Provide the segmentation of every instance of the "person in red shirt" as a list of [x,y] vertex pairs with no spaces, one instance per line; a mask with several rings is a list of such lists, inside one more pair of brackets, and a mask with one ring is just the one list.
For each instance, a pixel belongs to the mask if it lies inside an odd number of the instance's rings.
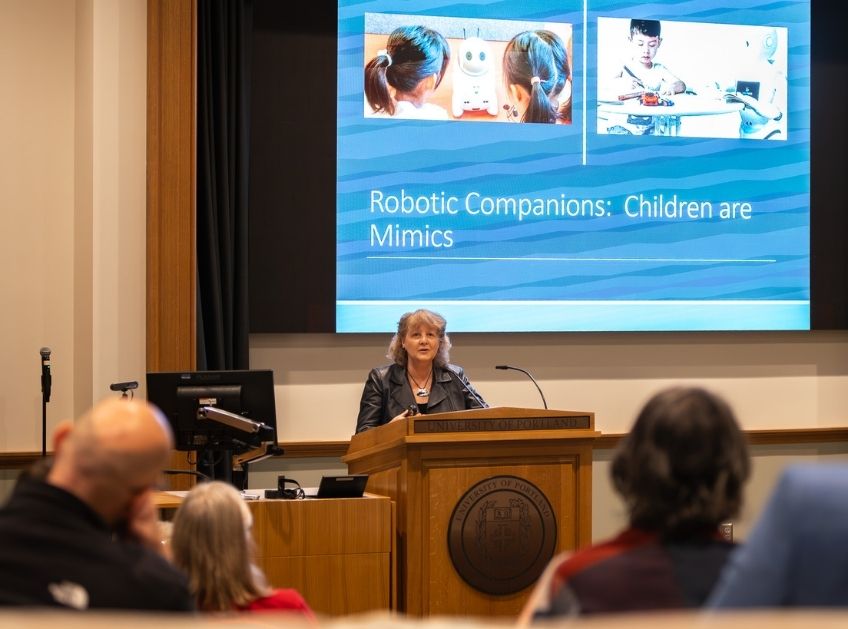
[[735,545],[721,536],[718,525],[739,513],[750,466],[746,440],[729,405],[717,395],[697,387],[673,387],[657,393],[644,406],[630,432],[624,437],[612,462],[611,471],[614,487],[623,498],[629,515],[629,526],[612,539],[554,558],[520,617],[522,624],[534,618],[702,607]]
[[188,575],[190,587],[196,597],[198,610],[211,612],[234,611],[290,611],[314,621],[315,615],[299,592],[294,589],[275,589],[269,586],[263,572],[253,561],[252,515],[243,498],[233,486],[218,480],[197,485],[188,494],[178,509],[173,522],[171,551],[174,563]]

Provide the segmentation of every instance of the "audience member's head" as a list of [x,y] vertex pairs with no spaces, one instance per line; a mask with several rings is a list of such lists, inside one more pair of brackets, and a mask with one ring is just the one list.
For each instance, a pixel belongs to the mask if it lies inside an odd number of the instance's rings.
[[736,515],[741,508],[744,484],[750,472],[746,440],[728,404],[716,395],[699,388],[675,387],[656,394],[643,407],[630,432],[623,440],[612,464],[612,477],[615,487],[627,504],[631,525],[671,536],[685,535],[691,532],[717,527],[719,523]]
[[629,525],[612,538],[554,558],[519,618],[525,624],[534,618],[700,607],[705,602],[735,545],[719,536],[718,524],[737,513],[742,503],[742,487],[750,472],[746,441],[728,404],[714,394],[699,388],[675,387],[659,392],[647,401],[615,455],[611,468],[613,483],[628,507]]
[[217,480],[197,485],[189,492],[177,511],[173,524],[171,546],[174,563],[188,575],[190,587],[197,597],[198,608],[205,611],[229,611],[247,607],[255,599],[269,595],[271,591],[261,571],[253,562],[252,515],[240,493],[231,485]]
[[156,408],[143,401],[110,399],[98,404],[75,422],[64,422],[55,430],[54,439],[55,458],[47,475],[47,482],[68,491],[87,504],[109,524],[114,525],[129,517],[142,499],[146,500],[159,478],[173,444],[173,438],[168,424]]
[[65,607],[78,610],[95,609],[163,611],[188,611],[196,609],[184,575],[166,560],[153,490],[172,447],[172,434],[161,413],[147,402],[111,399],[97,404],[76,422],[64,421],[54,431],[52,459],[42,459],[21,474],[5,507],[0,510],[0,605]]

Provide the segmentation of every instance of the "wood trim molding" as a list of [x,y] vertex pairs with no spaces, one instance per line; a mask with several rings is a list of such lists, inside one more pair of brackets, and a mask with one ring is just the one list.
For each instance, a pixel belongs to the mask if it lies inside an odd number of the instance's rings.
[[197,0],[148,0],[147,180],[147,340],[146,359],[148,371],[192,370],[196,363],[195,267],[196,97],[196,34]]
[[296,442],[280,443],[280,447],[284,450],[284,458],[318,458],[322,457],[339,458],[346,454],[350,443],[347,439],[343,441],[326,441],[304,442]]
[[[834,427],[830,428],[792,429],[745,430],[749,444],[753,446],[774,445],[790,445],[836,443],[848,442],[848,427]],[[626,434],[604,434],[595,440],[592,446],[596,449],[614,449],[625,435]]]
[[[0,454],[0,469],[9,470],[24,469],[41,457],[41,452],[6,452]],[[47,454],[52,456],[52,452]]]
[[[751,445],[759,446],[766,445],[783,445],[788,446],[809,444],[848,443],[848,427],[830,427],[828,428],[761,430],[745,431]],[[284,458],[292,459],[327,458],[340,458],[346,454],[349,446],[349,440],[340,440],[336,441],[313,441],[283,442],[279,444],[284,450]],[[20,469],[40,458],[40,452],[10,452],[0,454],[0,469]],[[592,441],[594,449],[611,449],[617,446],[625,434],[603,434]]]
[[613,449],[617,446],[624,434],[603,434],[593,442],[593,449]]
[[831,428],[796,429],[772,430],[755,430],[745,431],[751,445],[790,445],[814,443],[836,443],[848,441],[848,427],[833,427]]

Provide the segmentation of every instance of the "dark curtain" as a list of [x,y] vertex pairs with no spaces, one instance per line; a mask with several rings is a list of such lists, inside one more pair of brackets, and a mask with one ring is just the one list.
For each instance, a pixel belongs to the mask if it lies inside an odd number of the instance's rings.
[[252,0],[200,0],[198,6],[197,181],[197,365],[199,370],[248,369],[248,221],[250,60],[253,14]]

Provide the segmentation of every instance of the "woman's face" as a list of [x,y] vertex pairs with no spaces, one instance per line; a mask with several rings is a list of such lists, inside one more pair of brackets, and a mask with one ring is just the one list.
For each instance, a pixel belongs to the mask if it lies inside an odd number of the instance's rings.
[[407,353],[410,360],[425,362],[431,362],[434,360],[439,348],[440,340],[437,329],[427,325],[421,324],[410,327],[404,339],[403,346]]

